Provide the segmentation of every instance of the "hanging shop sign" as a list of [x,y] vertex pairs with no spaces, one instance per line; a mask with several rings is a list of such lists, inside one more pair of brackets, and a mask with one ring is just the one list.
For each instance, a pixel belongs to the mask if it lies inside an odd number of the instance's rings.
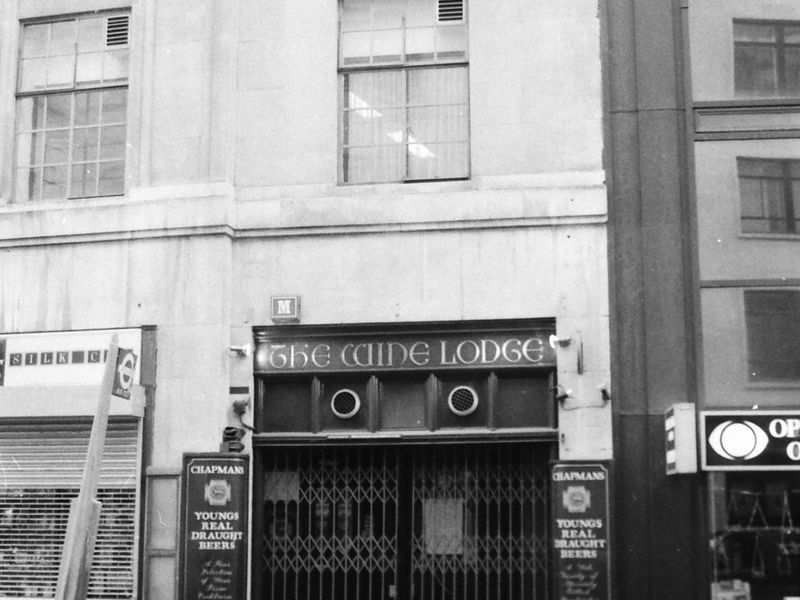
[[678,403],[672,405],[665,413],[665,427],[666,471],[667,475],[672,475],[697,472],[696,416],[694,403]]
[[118,363],[118,378],[116,390],[124,394],[133,385],[139,383],[138,358],[141,354],[141,329],[122,329],[118,330],[99,330],[0,335],[0,387],[48,386],[69,385],[96,385],[102,378],[106,354],[113,334],[117,333],[121,352],[122,363]]
[[561,600],[610,600],[609,497],[609,472],[605,465],[600,463],[558,463],[553,465],[551,474],[553,499],[553,545],[557,592],[555,596]]
[[556,363],[556,352],[547,339],[553,331],[520,330],[483,333],[446,332],[433,334],[412,334],[312,337],[290,337],[256,336],[255,372],[265,374],[270,373],[319,371],[326,372],[413,370],[524,367],[553,367]]
[[132,350],[124,348],[119,348],[112,386],[111,392],[113,396],[125,399],[130,399],[133,382],[136,371],[136,367],[137,359],[136,355]]
[[701,455],[703,470],[800,470],[800,411],[762,411],[706,411],[701,413]]
[[179,587],[181,600],[236,600],[246,597],[247,553],[248,457],[222,454],[184,454],[182,478],[181,546],[182,550]]

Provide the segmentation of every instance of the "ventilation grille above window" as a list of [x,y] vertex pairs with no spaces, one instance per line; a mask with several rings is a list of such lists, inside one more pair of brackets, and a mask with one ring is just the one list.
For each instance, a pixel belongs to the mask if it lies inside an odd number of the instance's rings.
[[441,22],[462,21],[464,18],[464,0],[438,0],[438,21]]
[[473,388],[466,386],[458,386],[451,391],[448,397],[448,406],[453,413],[459,416],[466,416],[472,413],[477,409],[478,403],[478,394]]
[[349,419],[357,414],[361,405],[359,396],[354,391],[347,389],[341,389],[334,394],[331,400],[331,409],[335,416],[341,419]]
[[129,30],[129,15],[120,15],[107,18],[106,37],[106,46],[122,46],[128,44]]

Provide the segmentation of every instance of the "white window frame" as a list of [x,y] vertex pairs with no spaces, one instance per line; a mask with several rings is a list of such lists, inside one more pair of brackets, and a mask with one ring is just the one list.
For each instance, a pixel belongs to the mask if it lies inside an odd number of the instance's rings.
[[[400,183],[470,179],[470,157],[469,72],[467,0],[463,0],[462,19],[455,21],[445,18],[430,25],[432,29],[453,26],[463,26],[465,39],[462,58],[446,52],[440,53],[435,47],[429,56],[422,55],[409,59],[406,40],[408,30],[405,17],[399,30],[402,41],[401,52],[392,59],[376,60],[374,51],[365,61],[346,64],[343,52],[343,34],[348,33],[370,33],[378,29],[349,30],[345,33],[340,18],[339,39],[339,108],[338,113],[339,127],[338,144],[339,182],[344,185]],[[431,150],[415,139],[410,123],[409,112],[417,107],[409,103],[409,81],[411,72],[420,69],[465,69],[465,79],[464,102],[457,105],[463,105],[466,135],[465,140],[437,140],[431,143],[463,144],[466,163],[463,172],[453,176],[448,175],[428,177],[415,176],[410,173],[409,165],[413,155],[419,156]],[[405,111],[402,128],[387,142],[394,142],[395,147],[401,146],[404,155],[400,178],[353,180],[348,175],[348,159],[346,155],[348,149],[357,147],[378,148],[380,144],[374,143],[364,146],[346,144],[346,137],[348,113],[367,112],[380,113],[367,105],[350,105],[346,82],[350,76],[379,72],[393,72],[402,73],[402,94],[406,99],[404,103],[393,108]],[[446,0],[430,0],[437,8],[438,15],[448,10],[451,3]],[[405,7],[407,0],[395,0]],[[449,103],[434,106],[455,106]],[[372,7],[380,0],[372,0]]]
[[[131,14],[129,9],[116,9],[105,11],[29,19],[20,22],[19,51],[17,74],[14,159],[13,163],[15,188],[12,200],[16,202],[59,200],[124,195],[126,188],[127,149],[129,137],[130,28]],[[41,58],[26,57],[23,49],[34,27],[49,26],[49,30],[61,23],[74,23],[73,52],[61,55],[52,52],[49,43]],[[105,19],[102,38],[104,46],[92,52],[79,52],[77,40],[81,32],[77,27],[93,19]],[[46,77],[53,58],[72,60],[73,73],[70,80],[48,84]],[[26,74],[23,63],[27,60],[43,62],[45,77],[42,85],[33,86],[24,80]],[[100,62],[99,80],[81,81],[81,73],[83,60],[91,55]],[[103,105],[93,116],[97,121],[77,122],[78,107],[93,101]],[[62,123],[50,128],[47,118],[59,113],[51,110],[50,104],[57,101],[62,103],[69,112]],[[53,190],[63,187],[63,193],[45,193],[45,178],[47,171],[59,173]],[[105,69],[114,63],[108,59],[116,55],[122,59],[118,76],[104,79]],[[124,37],[116,37],[108,28],[108,21],[116,17],[118,23],[124,22]],[[93,187],[75,192],[76,173],[84,182],[92,179]],[[47,137],[58,135],[62,138],[60,143],[48,146]],[[47,156],[48,148],[54,149],[55,159]],[[104,170],[114,177],[102,178]],[[41,111],[37,121],[33,115],[36,110]],[[112,181],[111,187],[102,187]]]

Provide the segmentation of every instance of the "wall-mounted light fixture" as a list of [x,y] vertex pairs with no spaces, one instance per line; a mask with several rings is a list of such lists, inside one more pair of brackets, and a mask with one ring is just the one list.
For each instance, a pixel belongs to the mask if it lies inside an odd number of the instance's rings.
[[560,385],[556,385],[554,389],[555,395],[556,400],[563,404],[572,394],[572,390],[564,387]]
[[557,346],[564,347],[568,346],[572,341],[571,337],[560,337],[556,335],[549,335],[549,344],[554,350]]
[[569,347],[574,341],[576,348],[576,370],[579,375],[582,375],[584,371],[583,346],[582,339],[579,331],[568,337],[560,337],[556,335],[549,335],[549,345],[554,349]]
[[232,345],[227,348],[227,352],[228,356],[235,357],[246,357],[250,355],[252,351],[252,348],[250,344],[245,344],[243,345]]

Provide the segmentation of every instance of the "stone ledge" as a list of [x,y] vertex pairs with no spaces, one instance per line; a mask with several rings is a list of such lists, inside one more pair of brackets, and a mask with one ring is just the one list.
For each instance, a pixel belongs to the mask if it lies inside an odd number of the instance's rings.
[[384,232],[604,224],[607,219],[606,187],[596,176],[566,179],[551,176],[540,178],[537,185],[529,178],[525,178],[526,186],[517,177],[495,182],[491,189],[478,188],[471,182],[450,182],[381,188],[361,185],[358,193],[329,195],[330,190],[320,187],[308,189],[281,188],[282,196],[272,190],[264,197],[256,198],[252,189],[235,189],[227,184],[195,185],[133,190],[129,196],[42,203],[0,205],[0,248],[210,235],[222,235],[235,239],[242,238],[315,235],[337,235]]

